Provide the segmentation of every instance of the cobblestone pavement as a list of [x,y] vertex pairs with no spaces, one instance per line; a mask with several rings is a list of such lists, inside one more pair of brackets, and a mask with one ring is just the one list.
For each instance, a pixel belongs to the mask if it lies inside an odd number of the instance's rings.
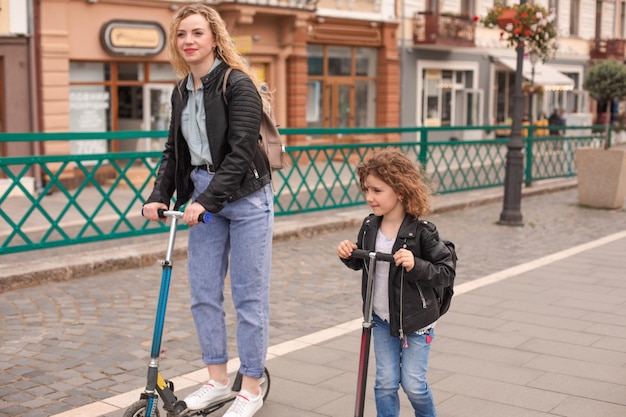
[[[44,417],[144,386],[161,273],[159,265],[105,273],[71,281],[47,284],[0,293],[0,416]],[[503,205],[499,202],[431,215],[429,219],[437,225],[441,235],[455,242],[460,260],[457,273],[457,282],[461,283],[626,229],[626,215],[623,210],[594,210],[576,206],[576,189],[525,197],[522,204],[525,226],[517,228],[496,225]],[[337,259],[334,252],[337,243],[344,238],[355,239],[358,228],[351,226],[310,237],[274,242],[270,345],[273,345],[360,317],[358,273],[347,270]],[[160,368],[166,378],[202,369],[193,323],[191,319],[185,261],[176,261],[174,267],[163,340]],[[234,329],[234,312],[227,302],[227,318],[230,328]],[[231,334],[229,350],[236,357],[235,336]]]

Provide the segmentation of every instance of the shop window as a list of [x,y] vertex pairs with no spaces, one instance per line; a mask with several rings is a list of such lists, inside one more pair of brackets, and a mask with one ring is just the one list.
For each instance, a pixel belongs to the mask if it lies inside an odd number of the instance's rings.
[[307,113],[307,127],[374,127],[376,123],[377,63],[378,52],[375,48],[336,46],[308,45],[308,54]]
[[144,70],[144,65],[136,63],[120,63],[117,65],[118,71],[118,81],[145,81]]
[[[114,131],[151,129],[152,125],[146,122],[154,119],[151,107],[151,97],[146,95],[146,91],[163,88],[163,91],[171,91],[175,78],[170,63],[126,62],[113,63],[95,62],[70,62],[70,95],[69,99],[70,115],[70,127],[72,131]],[[103,146],[98,140],[78,144],[78,149],[71,149],[75,153],[92,153],[96,151],[105,151],[106,146],[111,151],[133,151],[146,148],[141,139],[113,141]],[[167,93],[167,100],[171,97]]]
[[307,107],[306,118],[308,127],[323,127],[323,123],[321,115],[321,110],[323,107],[323,97],[321,93],[324,89],[322,81],[316,81],[312,80],[307,82]]
[[347,76],[351,75],[351,68],[352,64],[351,53],[351,47],[328,47],[328,75],[333,76]]
[[579,31],[580,29],[579,25],[580,13],[580,0],[571,0],[570,7],[570,35],[576,36],[579,35]]
[[[75,132],[101,132],[110,130],[111,112],[111,100],[110,87],[102,85],[80,85],[80,86],[69,86],[70,127],[70,131]],[[72,154],[85,154],[104,153],[108,151],[107,140],[75,140],[70,143]]]
[[369,48],[356,48],[356,76],[368,76],[372,77],[377,75],[377,67],[376,50]]
[[110,64],[104,63],[80,62],[70,62],[70,68],[69,79],[70,83],[100,82],[111,81],[111,71]]
[[151,82],[157,82],[168,81],[175,82],[176,78],[171,65],[164,63],[150,63],[149,66],[149,76]]
[[446,126],[475,125],[477,119],[475,105],[476,101],[475,96],[481,94],[480,90],[473,90],[472,71],[462,70],[443,70],[431,68],[423,70],[422,77],[423,90],[422,95],[421,122],[423,126],[437,127]]
[[361,105],[357,105],[355,117],[355,127],[372,127],[371,121],[375,120],[376,116],[375,112],[376,106],[375,102],[376,98],[376,82],[372,80],[366,81],[357,81],[355,85],[356,91],[355,93],[356,97],[356,103],[361,103]]
[[321,76],[324,72],[323,68],[324,56],[324,47],[320,45],[310,45],[307,47],[308,51],[308,75],[313,76]]

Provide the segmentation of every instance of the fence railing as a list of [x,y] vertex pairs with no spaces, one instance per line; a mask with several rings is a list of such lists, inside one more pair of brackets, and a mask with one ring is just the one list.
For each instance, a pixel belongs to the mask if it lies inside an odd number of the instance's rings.
[[[141,218],[141,206],[152,190],[161,151],[144,152],[112,152],[83,155],[51,155],[0,157],[0,255],[39,249],[166,232],[166,225]],[[433,141],[428,138],[435,132],[474,130],[488,131],[501,128],[496,126],[461,128],[426,128],[422,127],[354,129],[282,129],[280,133],[288,135],[357,135],[398,133],[402,135],[402,142],[292,146],[286,148],[291,166],[274,174],[276,216],[360,205],[364,203],[355,169],[367,154],[384,147],[397,147],[410,157],[424,166],[435,192],[440,194],[502,186],[504,180],[508,139]],[[568,135],[534,137],[532,127],[525,141],[525,158],[524,181],[528,185],[537,180],[577,175],[573,153],[578,146],[600,146],[603,135],[588,128],[567,127]],[[30,142],[88,140],[123,140],[166,137],[166,131],[0,134],[0,142]]]

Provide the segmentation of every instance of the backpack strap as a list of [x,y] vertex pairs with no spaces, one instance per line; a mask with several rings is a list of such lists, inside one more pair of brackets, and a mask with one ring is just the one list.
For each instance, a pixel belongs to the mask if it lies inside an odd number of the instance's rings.
[[232,71],[232,69],[230,66],[226,71],[223,80],[222,93],[223,99],[226,105],[228,105],[228,100],[227,100],[225,92],[226,92],[227,82],[229,76]]

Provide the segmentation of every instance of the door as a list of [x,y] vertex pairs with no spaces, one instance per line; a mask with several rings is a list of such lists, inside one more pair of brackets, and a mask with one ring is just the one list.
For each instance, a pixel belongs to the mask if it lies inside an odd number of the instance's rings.
[[330,114],[333,115],[330,127],[345,128],[352,127],[353,123],[353,119],[351,111],[353,102],[352,95],[353,88],[351,84],[337,83],[335,84],[331,84],[332,91],[330,95],[331,99]]
[[[171,110],[171,96],[174,86],[165,84],[147,84],[143,86],[143,121],[142,126],[143,130],[152,131],[161,131],[168,130]],[[167,138],[163,137],[151,137],[143,139],[143,150],[148,151],[163,151]]]
[[[456,105],[458,112],[455,118],[454,125],[461,126],[482,126],[482,115],[483,91],[476,89],[460,89],[456,91],[455,107]],[[464,140],[478,140],[482,138],[482,130],[465,130],[461,133]]]
[[[348,128],[354,126],[353,103],[354,103],[353,92],[353,85],[349,83],[338,81],[332,81],[327,84],[326,89],[327,102],[324,106],[324,127],[335,128]],[[341,139],[345,136],[340,133],[336,135],[337,139]]]

